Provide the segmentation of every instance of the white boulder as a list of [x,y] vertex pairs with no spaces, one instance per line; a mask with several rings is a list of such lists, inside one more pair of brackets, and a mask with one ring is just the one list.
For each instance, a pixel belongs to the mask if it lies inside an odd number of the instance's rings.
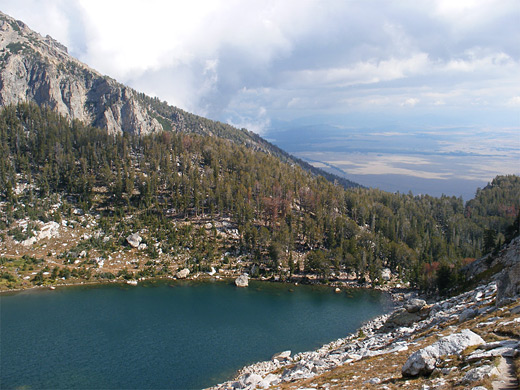
[[126,240],[130,246],[131,246],[134,248],[138,248],[140,243],[141,243],[142,239],[138,233],[133,233],[126,238]]
[[247,274],[243,274],[239,276],[235,281],[236,286],[241,287],[248,287],[248,279],[249,279]]
[[280,383],[280,378],[278,375],[272,374],[268,374],[264,379],[257,384],[257,387],[266,389],[272,386],[274,386]]
[[381,276],[384,281],[388,281],[392,278],[392,274],[390,269],[388,268],[384,268],[382,271]]
[[291,356],[291,352],[292,351],[288,350],[276,354],[272,356],[271,360],[283,361],[288,360],[289,360]]
[[429,346],[415,352],[411,355],[402,367],[402,376],[416,376],[422,374],[429,374],[436,368],[437,359],[443,356],[457,354],[461,352],[467,347],[477,345],[484,344],[484,341],[481,337],[470,330],[466,329],[461,332],[447,336]]
[[183,279],[187,277],[188,276],[190,272],[188,268],[184,268],[176,273],[176,277],[179,279]]

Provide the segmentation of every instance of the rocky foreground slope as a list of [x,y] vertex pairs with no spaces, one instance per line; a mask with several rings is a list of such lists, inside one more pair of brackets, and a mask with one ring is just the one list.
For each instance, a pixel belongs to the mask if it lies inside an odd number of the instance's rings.
[[399,308],[391,314],[379,317],[365,325],[357,333],[325,345],[316,351],[293,354],[289,351],[276,354],[270,361],[260,362],[242,369],[235,380],[214,387],[213,389],[297,388],[386,389],[408,388],[413,389],[518,389],[518,376],[520,365],[520,305],[518,300],[520,291],[520,238],[517,237],[512,243],[482,269],[480,274],[473,275],[474,279],[485,277],[490,269],[499,270],[490,280],[465,293],[430,304],[412,294],[395,296],[400,300]]

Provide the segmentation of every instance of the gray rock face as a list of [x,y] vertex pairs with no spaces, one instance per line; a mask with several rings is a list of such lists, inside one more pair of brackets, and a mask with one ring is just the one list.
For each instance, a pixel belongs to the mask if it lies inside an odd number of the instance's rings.
[[139,134],[146,134],[163,130],[162,125],[148,113],[148,109],[141,104],[135,91],[101,75],[76,59],[68,55],[67,48],[48,36],[44,38],[8,16],[0,12],[0,51],[4,52],[0,70],[0,105],[16,104],[21,101],[31,101],[40,105],[44,104],[66,117],[79,120],[98,127],[105,128],[111,133],[129,132]]
[[484,344],[484,340],[480,336],[469,330],[465,329],[462,332],[447,336],[427,347],[417,351],[410,356],[402,368],[402,376],[416,376],[422,374],[430,374],[435,368],[438,357],[460,353],[467,347],[477,345]]
[[503,263],[506,267],[497,277],[498,288],[497,293],[497,302],[499,305],[504,302],[509,298],[513,298],[520,294],[520,237],[515,240],[516,245],[514,245],[503,255]]
[[505,269],[494,277],[497,282],[498,287],[497,294],[497,303],[499,306],[520,294],[520,237],[516,237],[506,248],[500,251],[498,255],[488,255],[475,261],[467,266],[462,270],[470,280],[476,276],[489,269],[498,265]]
[[239,287],[248,287],[248,276],[245,274],[241,274],[235,281],[235,285]]

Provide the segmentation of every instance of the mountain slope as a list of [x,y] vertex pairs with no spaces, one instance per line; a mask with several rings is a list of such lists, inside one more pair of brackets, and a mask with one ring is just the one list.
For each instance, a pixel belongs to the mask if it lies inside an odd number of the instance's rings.
[[[292,164],[283,163],[279,158],[224,139],[180,132],[165,132],[141,136],[127,133],[111,135],[104,130],[90,127],[79,121],[72,121],[36,104],[23,103],[0,109],[0,270],[3,255],[8,259],[8,286],[19,286],[29,275],[20,272],[22,258],[43,258],[40,267],[85,267],[92,273],[85,280],[116,273],[131,278],[134,272],[124,272],[126,264],[112,261],[111,252],[123,251],[142,275],[170,275],[182,266],[198,271],[221,267],[225,258],[231,270],[286,277],[302,273],[337,279],[382,282],[383,268],[397,279],[428,289],[449,289],[456,281],[456,269],[465,263],[464,258],[479,256],[485,229],[513,224],[514,217],[509,213],[494,215],[493,206],[498,198],[489,195],[503,188],[499,202],[508,210],[518,210],[519,181],[517,177],[496,177],[495,186],[481,190],[479,219],[467,218],[461,198],[438,198],[387,193],[378,190],[358,189],[345,190]],[[127,237],[137,232],[146,243],[144,248],[127,252]],[[515,234],[508,229],[497,231],[489,249],[493,250]],[[49,241],[48,228],[64,236]],[[83,252],[91,258],[83,263],[77,256]],[[437,270],[449,274],[441,281]],[[104,264],[99,267],[91,261],[94,257]]]
[[290,155],[251,132],[185,112],[155,98],[151,98],[93,70],[67,53],[67,48],[48,36],[45,38],[30,29],[22,22],[16,20],[0,12],[0,105],[15,104],[22,101],[31,101],[40,105],[45,105],[68,118],[77,119],[94,126],[105,129],[112,134],[125,132],[141,135],[155,133],[165,130],[192,133],[208,136],[217,136],[275,156],[286,162],[299,165],[306,170],[347,187],[357,187],[357,184],[316,168],[305,162]]

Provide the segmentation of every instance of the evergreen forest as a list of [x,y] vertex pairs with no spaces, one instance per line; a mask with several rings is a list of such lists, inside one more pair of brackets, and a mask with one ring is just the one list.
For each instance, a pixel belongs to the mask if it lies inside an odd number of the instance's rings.
[[[513,175],[495,177],[485,188],[476,190],[475,198],[465,203],[462,198],[392,193],[366,188],[346,188],[283,158],[216,135],[203,135],[171,129],[158,134],[139,136],[126,133],[111,136],[105,131],[60,116],[48,109],[27,103],[3,107],[0,112],[0,240],[25,240],[38,229],[36,222],[61,221],[79,212],[96,216],[100,228],[109,240],[90,238],[77,247],[56,255],[65,260],[76,251],[96,249],[104,256],[126,245],[125,237],[139,230],[147,246],[144,250],[150,264],[161,258],[161,267],[148,267],[148,277],[172,274],[170,267],[182,253],[184,265],[193,271],[206,271],[237,256],[250,263],[249,273],[285,277],[298,274],[310,274],[328,280],[342,273],[353,275],[359,282],[382,283],[382,272],[386,268],[412,286],[430,290],[438,287],[439,277],[448,274],[451,281],[456,282],[458,269],[484,254],[499,250],[500,246],[518,234],[520,202],[520,177]],[[16,223],[24,218],[29,222],[24,231]],[[226,231],[216,229],[224,223],[230,228]],[[124,269],[123,277],[132,271]],[[64,271],[55,267],[55,273]]]

